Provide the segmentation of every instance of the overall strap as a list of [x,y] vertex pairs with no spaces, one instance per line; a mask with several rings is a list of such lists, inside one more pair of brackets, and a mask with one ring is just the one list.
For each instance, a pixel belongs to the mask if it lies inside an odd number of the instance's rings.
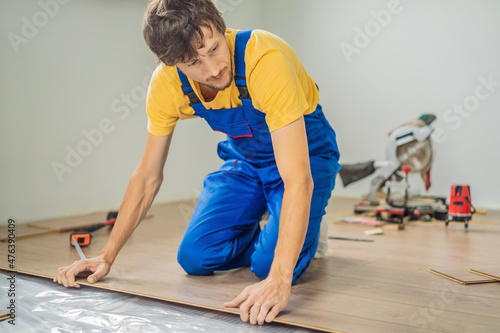
[[252,107],[251,97],[248,91],[245,70],[246,72],[245,59],[245,54],[246,46],[252,34],[252,30],[242,30],[237,32],[235,44],[235,50],[234,54],[235,60],[235,83],[238,89],[239,93],[239,97],[242,101],[243,106],[247,106]]
[[206,110],[204,106],[194,91],[187,77],[178,67],[177,70],[182,86],[181,86],[184,93],[189,99],[190,101],[190,106],[196,111],[194,112]]

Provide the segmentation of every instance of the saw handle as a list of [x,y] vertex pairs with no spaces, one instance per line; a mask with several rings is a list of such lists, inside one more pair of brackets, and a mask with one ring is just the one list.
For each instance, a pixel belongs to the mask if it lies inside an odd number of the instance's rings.
[[407,176],[411,171],[412,170],[411,166],[405,165],[404,164],[401,168],[402,172],[406,174]]
[[354,164],[343,164],[341,170],[340,168],[339,174],[343,183],[344,187],[348,186],[350,184],[366,177],[374,173],[376,169],[375,166],[375,161],[371,161],[367,162]]

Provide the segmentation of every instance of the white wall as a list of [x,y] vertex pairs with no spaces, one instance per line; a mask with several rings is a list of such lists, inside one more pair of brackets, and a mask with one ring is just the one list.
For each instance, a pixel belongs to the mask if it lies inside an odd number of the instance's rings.
[[[388,130],[425,112],[434,112],[438,117],[435,126],[443,129],[447,139],[435,145],[437,158],[434,165],[432,194],[448,195],[451,183],[471,183],[473,200],[481,208],[500,208],[500,182],[496,172],[500,165],[497,145],[500,141],[499,130],[500,86],[459,124],[456,120],[442,118],[446,110],[475,92],[479,77],[492,75],[495,82],[500,82],[499,47],[500,23],[496,18],[500,5],[498,1],[432,0],[400,0],[400,14],[393,14],[391,22],[348,62],[340,50],[339,43],[344,42],[354,45],[355,27],[363,28],[374,20],[370,12],[386,9],[389,1],[341,0],[218,0],[229,27],[242,28],[261,27],[282,36],[294,47],[321,89],[321,102],[329,119],[337,132],[343,163],[383,158]],[[21,222],[95,210],[117,208],[120,203],[130,175],[141,158],[146,132],[146,117],[142,92],[156,62],[141,36],[141,21],[146,2],[135,0],[105,0],[67,1],[46,22],[38,21],[38,31],[24,31],[31,34],[16,52],[8,38],[10,31],[22,37],[26,21],[43,20],[43,10],[37,1],[6,0],[0,3],[0,221],[4,225],[8,217],[15,217]],[[223,137],[212,132],[202,120],[183,121],[177,128],[166,169],[166,179],[156,201],[195,196],[201,188],[204,175],[217,168],[220,163],[216,155],[216,144]],[[95,129],[106,118],[114,126],[81,162],[58,179],[52,165],[55,161],[66,165],[67,146],[74,149],[88,141],[82,131]],[[369,189],[367,180],[346,189],[338,182],[334,196],[360,196]],[[114,112],[116,106],[125,107],[128,113]],[[132,96],[128,106],[124,98]]]
[[[103,209],[118,209],[130,176],[142,156],[145,141],[147,118],[144,105],[144,93],[156,61],[142,38],[141,25],[146,2],[137,0],[89,0],[83,1],[41,0],[41,3],[55,3],[59,6],[40,7],[39,1],[8,0],[0,2],[0,224],[6,224],[8,217],[15,217],[18,223]],[[189,120],[177,127],[165,172],[166,177],[156,202],[195,196],[201,189],[204,175],[221,165],[216,153],[216,144],[223,136],[215,133],[201,120]],[[219,0],[219,6],[230,24],[251,27],[249,22],[261,20],[259,2]],[[71,166],[65,161],[68,154],[67,147],[77,151],[80,144],[80,149],[88,148],[88,156],[70,159]],[[64,165],[72,172],[64,172],[58,177],[52,166],[54,162]],[[108,133],[100,137],[95,131],[103,121]],[[94,144],[83,134],[85,130],[94,133]],[[12,38],[24,38],[20,44],[12,43]],[[33,23],[35,29],[26,28]]]
[[[436,159],[433,165],[431,194],[448,196],[451,184],[466,183],[471,185],[472,199],[476,206],[500,209],[500,179],[498,172],[500,165],[499,145],[500,141],[500,61],[500,22],[497,15],[500,11],[500,1],[441,0],[398,1],[380,0],[317,0],[313,1],[295,0],[268,0],[266,4],[266,27],[283,37],[295,48],[311,75],[320,86],[321,100],[326,113],[337,133],[342,163],[351,163],[384,158],[387,131],[424,113],[434,113],[439,118],[433,125],[442,130],[441,134],[434,143]],[[374,30],[367,46],[355,43],[356,27],[364,30],[367,24],[369,28],[376,29],[374,16],[370,13],[386,10],[391,3],[397,4],[395,14],[391,14],[391,21],[378,31]],[[489,75],[496,84],[491,93],[481,87],[479,96],[486,95],[475,111],[468,111],[462,116],[451,110],[454,104],[471,103],[481,76],[488,80]],[[368,179],[344,188],[339,179],[333,195],[340,196],[359,196],[369,189]],[[359,52],[345,58],[340,46],[342,42],[358,47]],[[423,186],[417,177],[412,186]]]

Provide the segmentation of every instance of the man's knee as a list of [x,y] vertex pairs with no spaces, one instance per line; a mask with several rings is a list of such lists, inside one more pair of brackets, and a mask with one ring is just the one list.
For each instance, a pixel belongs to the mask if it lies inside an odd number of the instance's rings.
[[178,254],[177,258],[178,262],[185,271],[187,273],[193,275],[208,275],[213,273],[213,270],[209,269],[204,265],[205,261],[204,259],[203,250],[193,244],[189,244],[185,241],[183,241],[180,246],[178,250]]

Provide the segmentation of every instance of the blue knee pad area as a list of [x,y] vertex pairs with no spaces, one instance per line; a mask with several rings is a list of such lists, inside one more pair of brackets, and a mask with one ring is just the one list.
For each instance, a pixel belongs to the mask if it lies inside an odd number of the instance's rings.
[[[279,220],[283,195],[283,184],[276,166],[272,165],[264,168],[258,168],[245,161],[227,160],[219,170],[206,176],[202,193],[178,251],[178,262],[188,274],[199,275],[208,275],[216,271],[250,266],[251,270],[257,277],[264,279],[268,276],[271,265],[274,259],[274,253],[279,231]],[[315,185],[313,193],[309,223],[305,242],[295,269],[293,283],[297,282],[308,267],[317,249],[320,225],[335,180],[332,176],[325,177],[325,172],[316,172],[317,166],[312,168]],[[269,214],[269,219],[261,231],[260,222],[266,210]]]

